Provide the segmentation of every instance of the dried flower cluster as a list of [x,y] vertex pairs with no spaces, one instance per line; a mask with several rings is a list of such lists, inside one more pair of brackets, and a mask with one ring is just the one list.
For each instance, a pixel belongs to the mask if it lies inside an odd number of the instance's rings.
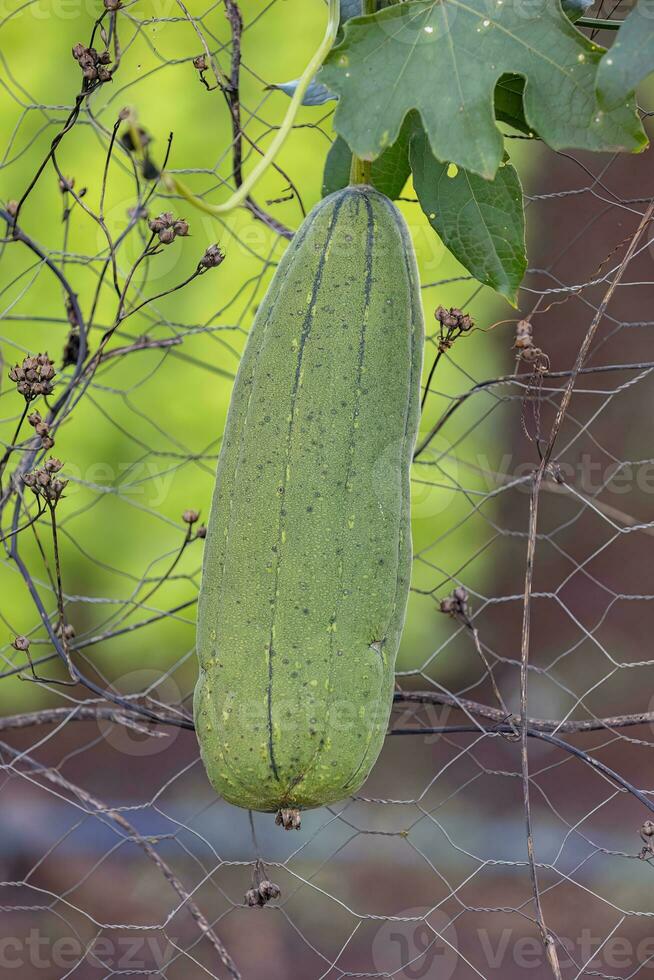
[[186,220],[175,218],[172,212],[165,212],[148,222],[148,226],[153,233],[157,234],[159,240],[162,244],[167,245],[173,242],[176,237],[186,237],[189,233],[189,226]]
[[443,306],[439,306],[435,312],[435,318],[445,327],[449,329],[454,328],[461,332],[466,332],[474,327],[474,322],[470,315],[464,313],[460,309],[452,307],[447,311]]
[[536,346],[533,337],[533,327],[529,320],[524,319],[519,321],[516,326],[516,334],[514,347],[519,353],[519,357],[524,360],[531,363],[536,362],[536,369],[546,372],[549,363],[549,359],[542,349]]
[[441,601],[440,606],[440,611],[455,618],[461,617],[468,618],[468,591],[463,587],[456,587],[452,594]]
[[22,635],[17,635],[12,642],[12,646],[16,651],[23,652],[28,652],[30,645],[30,641],[26,636]]
[[10,380],[16,383],[18,392],[24,396],[27,403],[40,396],[48,396],[53,390],[52,380],[55,376],[54,361],[51,360],[46,352],[24,358],[22,365],[16,365],[10,370],[9,375]]
[[108,50],[100,53],[94,48],[88,48],[79,42],[72,49],[73,56],[80,66],[85,80],[91,83],[96,81],[103,82],[111,81],[112,75],[106,66],[111,64],[111,58]]
[[281,826],[286,830],[301,830],[301,813],[299,809],[295,808],[282,808],[276,813],[275,824]]
[[256,888],[254,887],[248,890],[245,896],[246,904],[251,907],[257,906],[262,907],[266,905],[269,901],[279,898],[281,894],[281,890],[278,885],[268,880],[262,880]]
[[449,349],[460,335],[469,331],[474,328],[474,322],[472,318],[459,309],[453,307],[448,310],[440,305],[435,311],[435,317],[440,325],[440,335],[438,348],[441,353]]
[[654,856],[654,822],[646,819],[640,830],[640,835],[644,845],[639,856],[641,860],[648,860]]
[[213,268],[218,266],[225,260],[225,254],[216,243],[208,247],[204,255],[200,261],[199,267],[205,269]]
[[23,483],[51,506],[55,506],[61,498],[68,481],[60,479],[56,475],[64,465],[61,460],[52,457],[45,462],[44,466],[22,476]]
[[50,424],[42,418],[39,412],[36,410],[28,416],[28,423],[35,429],[35,433],[41,438],[41,448],[46,450],[51,449],[54,445],[54,440],[50,433]]

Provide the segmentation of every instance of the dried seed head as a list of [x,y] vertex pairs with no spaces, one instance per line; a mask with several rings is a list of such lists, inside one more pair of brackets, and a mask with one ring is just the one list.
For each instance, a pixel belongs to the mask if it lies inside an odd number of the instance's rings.
[[196,531],[196,538],[205,539],[207,534],[207,529],[205,525],[199,525]]
[[188,509],[183,512],[182,518],[184,522],[190,525],[196,523],[199,519],[199,512],[192,509]]
[[167,223],[164,215],[160,215],[155,218],[148,221],[148,226],[150,230],[154,233],[158,233],[162,231],[167,227]]
[[183,219],[178,219],[174,222],[173,227],[176,236],[186,237],[189,233],[189,226],[187,221]]
[[16,383],[17,391],[24,396],[28,402],[41,395],[49,395],[53,390],[52,380],[55,376],[54,363],[49,357],[47,353],[25,357],[21,365],[15,365],[9,372],[9,379]]
[[245,903],[250,907],[254,907],[263,905],[261,898],[257,889],[251,888],[246,892],[245,899]]
[[516,334],[514,347],[518,349],[523,350],[533,347],[533,331],[532,324],[527,320],[519,320],[516,326]]
[[264,880],[259,884],[258,891],[263,903],[265,903],[271,900],[278,899],[281,895],[281,890],[278,885],[268,880]]
[[646,820],[640,829],[639,833],[644,845],[639,855],[639,859],[649,861],[654,855],[654,822],[650,820]]
[[65,177],[63,178],[59,178],[58,183],[59,188],[62,193],[66,193],[72,190],[75,184],[75,181],[73,177],[69,178]]
[[225,255],[217,244],[215,244],[208,247],[200,262],[198,267],[207,269],[219,266],[225,260]]
[[175,232],[173,227],[167,227],[158,232],[158,237],[160,242],[165,245],[171,244],[174,240],[175,236]]
[[282,808],[276,813],[275,823],[282,826],[286,830],[290,830],[294,829],[299,830],[301,826],[301,814],[299,809],[295,808]]
[[641,831],[641,836],[644,838],[642,839],[654,837],[654,822],[650,820],[646,820],[642,826]]
[[39,412],[35,410],[27,418],[29,424],[35,429],[35,433],[41,438],[41,447],[47,450],[54,446],[54,440],[51,436],[49,423],[43,420]]
[[440,305],[435,311],[435,318],[440,324],[440,336],[438,348],[441,353],[449,349],[457,338],[463,333],[467,332],[474,328],[474,322],[470,315],[465,313],[458,308],[453,307],[448,310]]
[[30,641],[26,636],[22,635],[17,635],[14,639],[11,645],[16,650],[22,652],[28,652],[30,645]]
[[193,64],[196,69],[201,72],[207,70],[208,64],[207,66],[206,56],[203,54],[198,56],[193,59]]
[[22,476],[23,483],[51,506],[55,506],[62,496],[68,481],[56,478],[55,474],[60,470],[63,465],[59,459],[51,458],[41,468]]
[[455,618],[459,617],[468,618],[468,600],[469,596],[467,591],[464,587],[460,586],[455,588],[452,594],[440,601],[440,611]]
[[72,50],[73,57],[78,63],[85,79],[90,82],[98,80],[101,82],[109,81],[112,77],[106,66],[111,63],[111,56],[107,50],[99,54],[95,48],[91,47],[87,48],[82,43],[77,43]]
[[7,203],[6,208],[7,212],[14,218],[18,211],[18,202],[15,200],[11,200]]
[[113,12],[117,11],[121,6],[121,0],[103,0],[105,9],[108,11]]

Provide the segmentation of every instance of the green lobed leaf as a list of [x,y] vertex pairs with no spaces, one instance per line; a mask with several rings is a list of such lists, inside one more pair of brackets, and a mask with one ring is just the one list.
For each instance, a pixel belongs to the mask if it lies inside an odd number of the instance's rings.
[[[394,144],[386,149],[371,165],[371,184],[378,190],[393,201],[401,195],[410,174],[409,149],[410,138],[414,128],[414,118],[412,113],[405,120],[398,138]],[[349,184],[352,159],[352,152],[343,138],[338,136],[333,143],[326,160],[323,181],[322,192],[324,196]]]
[[625,19],[612,46],[602,59],[598,71],[597,80],[598,94],[601,104],[608,110],[623,103],[636,86],[654,70],[654,0],[639,0],[638,4]]
[[515,305],[516,292],[523,278],[527,265],[522,187],[516,170],[507,162],[499,168],[494,180],[490,181],[461,169],[454,175],[450,175],[450,166],[434,158],[427,136],[423,132],[415,134],[411,142],[410,153],[414,187],[422,209],[433,227],[449,250],[476,279],[504,295]]
[[495,112],[495,117],[515,129],[527,135],[536,136],[534,132],[525,119],[523,102],[524,88],[524,79],[517,75],[503,75],[497,83],[494,96]]
[[335,115],[335,128],[361,158],[374,159],[396,140],[407,112],[418,108],[436,158],[452,162],[487,178],[493,177],[503,157],[503,140],[493,113],[493,95],[498,79],[507,74],[525,76],[524,112],[527,123],[553,148],[575,147],[591,150],[637,150],[647,143],[632,100],[609,113],[599,109],[595,88],[596,68],[604,51],[576,30],[555,0],[535,8],[515,3],[489,4],[486,0],[409,0],[370,16],[353,18],[345,24],[343,41],[330,52],[318,79],[341,97]]

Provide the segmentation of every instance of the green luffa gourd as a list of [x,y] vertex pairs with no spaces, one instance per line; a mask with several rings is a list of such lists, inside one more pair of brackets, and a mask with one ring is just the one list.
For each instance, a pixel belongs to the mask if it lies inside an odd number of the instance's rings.
[[389,200],[368,186],[352,186],[326,197],[310,213],[284,255],[255,319],[236,378],[221,451],[205,549],[198,627],[200,673],[195,694],[195,721],[203,762],[216,792],[238,806],[264,811],[311,808],[341,799],[360,788],[380,753],[391,709],[395,661],[406,609],[411,568],[410,465],[417,430],[424,327],[414,250],[403,218]]

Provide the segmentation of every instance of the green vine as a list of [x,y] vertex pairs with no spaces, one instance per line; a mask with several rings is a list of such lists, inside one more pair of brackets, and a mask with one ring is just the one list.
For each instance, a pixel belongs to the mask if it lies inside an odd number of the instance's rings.
[[329,0],[328,22],[323,40],[306,67],[299,81],[284,119],[269,148],[241,185],[226,202],[214,205],[209,204],[195,194],[180,180],[169,172],[164,172],[161,179],[168,190],[176,193],[197,209],[213,216],[223,215],[243,204],[247,199],[255,185],[275,160],[292,129],[298,112],[310,83],[322,64],[335,42],[340,20],[340,0]]
[[[365,184],[371,184],[372,180],[372,166],[371,161],[362,159],[353,154],[350,173],[350,185]],[[377,0],[362,0],[362,15],[371,15],[377,13]]]

